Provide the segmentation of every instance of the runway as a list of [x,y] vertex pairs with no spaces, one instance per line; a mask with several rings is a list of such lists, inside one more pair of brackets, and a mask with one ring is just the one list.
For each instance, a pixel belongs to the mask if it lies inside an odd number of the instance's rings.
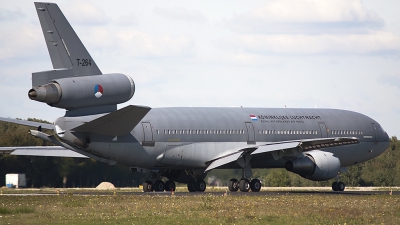
[[50,190],[42,191],[14,191],[10,192],[4,191],[0,196],[46,196],[53,195],[53,196],[62,195],[95,196],[125,195],[128,196],[195,196],[202,196],[206,195],[219,196],[268,196],[291,195],[320,195],[357,196],[380,195],[400,195],[400,191],[374,190],[364,191],[356,190],[352,190],[340,192],[328,191],[314,191],[316,190],[308,191],[304,190],[286,191],[271,191],[249,192],[246,193],[242,192],[228,192],[224,191],[204,192],[189,192],[185,191],[167,192],[149,192],[131,191],[109,190],[98,190],[92,191],[88,190],[84,190],[80,191],[75,189],[72,191],[59,191],[55,190],[49,191]]

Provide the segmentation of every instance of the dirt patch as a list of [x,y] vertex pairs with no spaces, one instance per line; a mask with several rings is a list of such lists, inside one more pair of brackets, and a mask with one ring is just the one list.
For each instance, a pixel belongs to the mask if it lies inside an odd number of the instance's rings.
[[112,183],[108,182],[103,182],[99,184],[96,188],[97,189],[115,189],[115,187]]

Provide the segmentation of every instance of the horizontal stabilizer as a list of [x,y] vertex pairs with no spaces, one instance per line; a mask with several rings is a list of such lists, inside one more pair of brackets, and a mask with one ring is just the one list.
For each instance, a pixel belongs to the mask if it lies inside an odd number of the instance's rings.
[[54,126],[52,124],[42,123],[30,121],[16,119],[12,119],[8,118],[0,117],[0,121],[12,123],[28,126],[32,127],[36,127],[36,128],[40,126],[42,129],[53,130],[54,128]]
[[71,130],[77,132],[89,133],[98,135],[115,136],[124,136],[129,134],[132,130],[143,118],[151,109],[150,107],[129,105],[123,108],[91,121],[84,124]]
[[87,158],[89,157],[80,154],[71,150],[58,146],[26,146],[24,147],[0,147],[0,152],[3,153],[10,153],[10,155],[14,155],[35,156],[43,156],[60,157],[64,157],[83,158]]

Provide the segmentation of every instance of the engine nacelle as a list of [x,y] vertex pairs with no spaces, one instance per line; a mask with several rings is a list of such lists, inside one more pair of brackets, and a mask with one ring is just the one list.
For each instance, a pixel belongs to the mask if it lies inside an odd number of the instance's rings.
[[135,85],[131,77],[122,74],[103,74],[103,75],[71,77],[58,79],[54,79],[51,83],[45,84],[31,89],[28,94],[29,98],[36,101],[44,102],[54,107],[68,109],[80,108],[123,103],[131,99],[135,90]]
[[285,167],[287,170],[300,175],[305,178],[316,181],[322,181],[331,179],[335,177],[338,173],[340,169],[341,163],[340,165],[340,160],[331,153],[318,150],[314,150],[312,151],[306,152],[304,157],[298,158],[294,160],[286,162]]

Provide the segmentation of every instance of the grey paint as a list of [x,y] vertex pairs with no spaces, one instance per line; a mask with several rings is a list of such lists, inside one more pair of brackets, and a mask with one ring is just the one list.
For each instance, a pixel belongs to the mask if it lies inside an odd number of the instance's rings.
[[[43,3],[35,2],[35,5],[46,43],[54,69],[67,68],[71,68],[76,76],[93,75],[98,75],[102,74],[93,59],[88,52],[65,17],[57,5],[53,3]],[[82,65],[83,60],[90,60],[90,66]]]
[[[129,77],[123,74],[113,73],[115,74],[107,74],[96,76],[86,76],[62,78],[53,80],[52,82],[38,87],[34,87],[28,93],[35,93],[29,97],[33,100],[47,103],[51,106],[59,108],[69,109],[90,107],[117,104],[125,102],[132,98],[135,88],[133,80]],[[102,94],[97,96],[95,94],[101,92],[95,92],[95,87],[102,87]],[[51,86],[55,88],[47,88]]]
[[[286,161],[309,154],[330,161],[324,166],[338,165],[337,161],[329,160],[333,157],[339,160],[341,167],[350,166],[378,156],[389,146],[389,138],[378,122],[362,114],[345,110],[325,109],[223,108],[156,108],[144,113],[137,113],[137,110],[145,107],[131,106],[110,113],[103,110],[111,106],[105,105],[98,108],[83,108],[58,119],[53,124],[58,127],[61,145],[65,148],[110,164],[116,162],[131,167],[138,167],[152,170],[165,169],[187,169],[203,171],[211,164],[211,168],[240,168],[244,167],[261,168],[277,168],[284,167]],[[42,26],[53,64],[55,68],[69,67],[69,60],[74,64],[74,57],[90,57],[83,45],[64,17],[56,4],[35,3]],[[92,70],[73,65],[74,75],[97,74],[96,66]],[[63,48],[50,48],[49,43],[59,43],[62,36],[71,57],[67,58]],[[70,104],[74,104],[77,98],[87,98],[86,103],[90,102],[90,94],[84,90],[70,98]],[[47,29],[53,29],[51,22],[54,18],[59,37],[47,34]],[[70,82],[74,77],[58,79],[59,84],[68,80],[67,87],[82,89]],[[121,88],[110,81],[110,90]],[[45,74],[42,81],[56,75]],[[101,111],[103,114],[94,114]],[[247,160],[250,164],[244,165]]]
[[[387,148],[389,141],[388,135],[375,120],[358,113],[344,110],[326,109],[272,109],[242,108],[155,108],[150,111],[132,131],[129,135],[115,138],[88,134],[88,137],[91,141],[90,146],[84,150],[112,159],[122,164],[132,167],[139,167],[151,169],[170,168],[207,168],[206,162],[250,148],[257,148],[270,143],[278,152],[280,148],[277,142],[297,140],[304,142],[316,140],[321,137],[320,128],[320,123],[324,123],[330,132],[326,134],[330,137],[356,137],[360,143],[354,145],[323,148],[323,150],[335,154],[340,160],[342,166],[348,166],[365,161],[377,156]],[[275,160],[270,152],[253,156],[251,163],[253,168],[283,167],[286,160]],[[321,119],[300,119],[292,123],[290,119],[286,122],[270,123],[260,121],[251,121],[249,115],[271,115],[292,117],[306,115],[317,116]],[[88,117],[63,118],[68,119],[71,123],[60,123],[56,121],[62,128],[67,130],[93,119],[93,115]],[[317,130],[317,134],[259,134],[260,130],[287,131],[296,131]],[[143,123],[150,123],[154,144],[150,146],[140,142],[147,140],[145,134],[149,135],[149,130],[143,130]],[[246,128],[246,122],[251,122],[255,130],[256,144],[248,143],[249,134]],[[332,134],[332,130],[348,131],[359,131],[363,133],[355,135],[343,134]],[[380,142],[375,142],[375,132],[371,123],[376,123],[377,135],[381,136]],[[226,131],[245,131],[240,134],[226,134]],[[241,168],[236,164],[226,165],[226,168]],[[224,130],[225,134],[215,134],[217,130]],[[71,136],[70,143],[75,136]]]

